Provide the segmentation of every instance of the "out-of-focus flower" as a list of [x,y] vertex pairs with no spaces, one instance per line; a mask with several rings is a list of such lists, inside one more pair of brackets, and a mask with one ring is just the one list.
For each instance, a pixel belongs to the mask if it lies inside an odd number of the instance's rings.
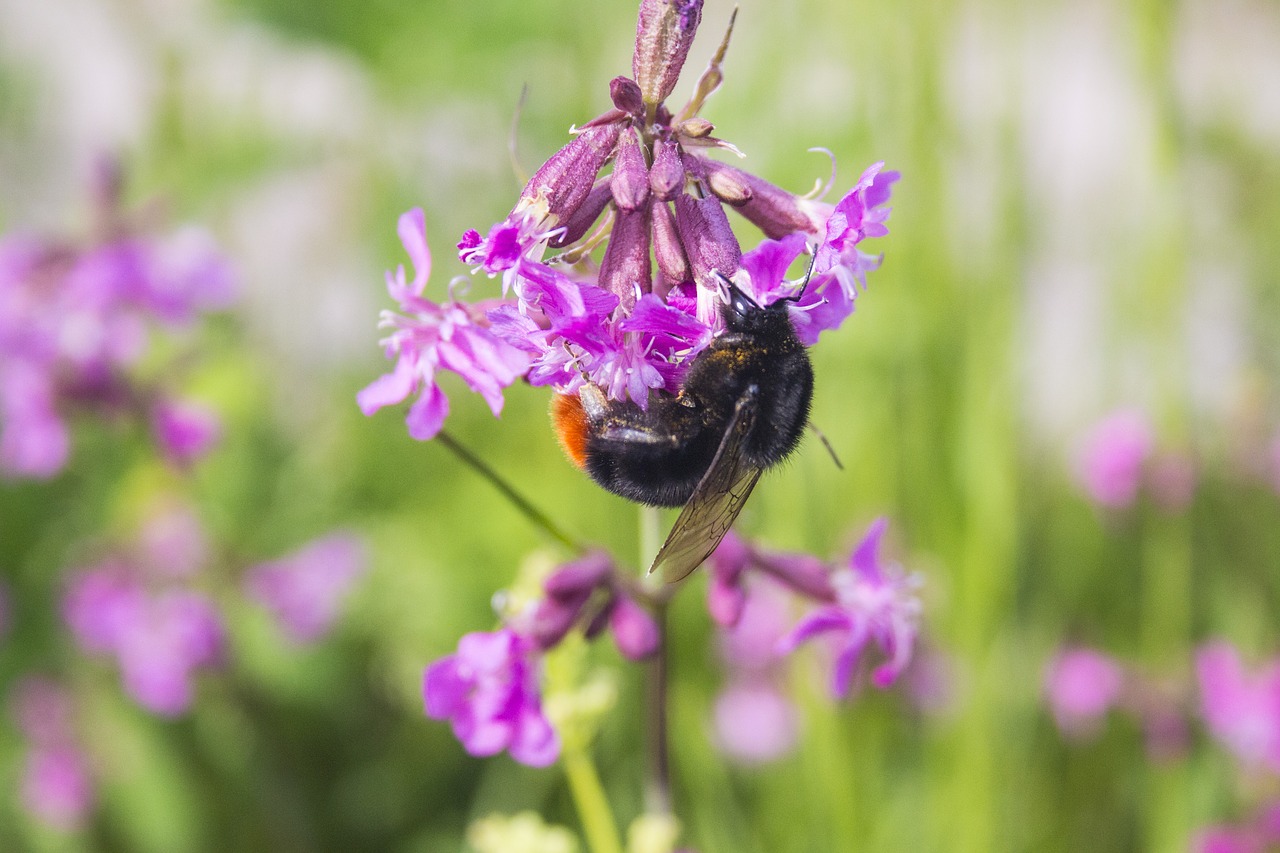
[[496,416],[503,406],[502,388],[510,385],[529,368],[529,354],[496,337],[489,328],[477,322],[461,303],[438,304],[421,297],[430,272],[431,258],[426,239],[424,214],[418,207],[400,217],[399,234],[414,267],[414,281],[406,284],[404,267],[398,267],[394,276],[387,274],[388,291],[405,313],[384,312],[381,325],[394,331],[382,341],[388,358],[396,358],[395,370],[374,381],[356,396],[361,409],[367,416],[386,405],[397,404],[416,392],[420,395],[406,416],[410,434],[418,440],[429,440],[439,432],[448,413],[448,401],[437,382],[437,372],[442,369],[457,373],[476,392],[482,395]]
[[538,683],[538,655],[534,642],[504,627],[494,633],[474,632],[460,638],[457,652],[432,664],[425,671],[423,688],[426,714],[432,718],[451,721],[455,735],[469,753],[475,756],[490,756],[506,749],[517,762],[536,767],[548,766],[556,760],[560,747],[559,739],[543,712]]
[[[154,238],[135,234],[133,226],[118,208],[114,191],[103,198],[104,239],[89,246],[16,234],[0,239],[0,475],[29,478],[50,478],[64,468],[71,448],[66,420],[73,410],[149,417],[138,408],[154,394],[133,371],[148,346],[151,327],[171,329],[188,324],[201,312],[226,308],[234,294],[234,277],[207,233],[190,227],[168,237]],[[208,446],[207,429],[198,429],[182,411],[161,411],[154,412],[157,436],[165,450],[185,462]]]
[[1195,462],[1191,456],[1185,453],[1159,453],[1154,456],[1150,463],[1147,481],[1153,499],[1160,508],[1170,513],[1178,513],[1186,510],[1194,498],[1198,474]]
[[1206,827],[1195,834],[1189,847],[1194,853],[1264,853],[1275,850],[1280,843],[1280,804],[1273,803],[1259,811],[1238,826],[1220,825]]
[[350,533],[336,533],[321,538],[278,560],[260,564],[250,569],[245,579],[246,592],[271,612],[284,633],[296,643],[308,643],[320,639],[331,630],[341,611],[341,607],[357,581],[367,571],[367,554],[363,541]]
[[216,412],[207,406],[193,401],[162,400],[152,408],[152,428],[157,444],[168,458],[178,466],[190,465],[208,453],[220,440],[222,433],[221,421]]
[[783,659],[778,656],[777,645],[788,629],[788,595],[781,586],[766,576],[754,579],[745,598],[739,620],[720,634],[720,651],[727,670],[727,683],[716,699],[712,715],[717,746],[729,757],[744,764],[761,764],[781,758],[794,747],[798,732],[798,713],[784,690]]
[[21,798],[24,807],[35,817],[51,827],[64,831],[74,830],[83,824],[94,804],[95,793],[86,758],[79,749],[68,745],[36,746],[27,755],[22,777]]
[[577,853],[579,846],[576,837],[564,827],[546,824],[540,815],[532,811],[525,811],[511,816],[506,816],[494,814],[476,821],[469,826],[467,832],[467,843],[478,853]]
[[21,801],[25,809],[38,820],[56,829],[69,832],[84,824],[94,804],[95,792],[88,759],[79,746],[74,732],[72,699],[67,690],[55,681],[40,676],[26,676],[16,683],[9,697],[11,712],[28,746],[21,782]]
[[660,640],[657,624],[647,610],[637,603],[618,576],[612,558],[602,552],[593,552],[556,569],[543,583],[544,596],[519,620],[521,632],[530,637],[542,651],[557,646],[574,626],[582,627],[587,639],[593,638],[608,625],[620,652],[630,660],[642,660],[657,652]]
[[193,677],[196,670],[220,664],[225,640],[221,619],[212,602],[201,594],[182,589],[149,590],[131,567],[118,560],[111,560],[72,575],[63,600],[63,616],[80,646],[87,652],[114,655],[121,670],[123,685],[139,704],[160,715],[175,716],[187,711],[193,698]]
[[1124,670],[1117,661],[1096,651],[1084,648],[1069,648],[1061,651],[1052,659],[1046,669],[1044,681],[1045,695],[1058,727],[1064,734],[1074,737],[1084,737],[1096,732],[1103,717],[1117,702],[1124,684]]
[[1201,694],[1202,712],[1210,732],[1233,752],[1241,763],[1248,767],[1265,768],[1274,773],[1280,773],[1280,661],[1269,662],[1252,676],[1246,672],[1234,647],[1220,640],[1202,647],[1196,655],[1196,668]]
[[847,696],[865,648],[874,642],[888,659],[872,670],[871,680],[877,687],[886,688],[892,684],[910,661],[916,637],[921,606],[917,593],[920,582],[919,576],[904,573],[895,565],[881,565],[879,557],[880,541],[888,522],[882,518],[875,521],[852,554],[848,567],[834,574],[831,580],[836,592],[836,603],[820,607],[805,617],[779,644],[780,653],[787,654],[809,639],[826,634],[834,636],[839,648],[832,675],[831,690],[838,697]]
[[1086,493],[1095,503],[1107,508],[1122,509],[1131,505],[1137,497],[1141,484],[1144,466],[1151,452],[1153,441],[1150,427],[1144,415],[1136,410],[1122,410],[1112,414],[1093,427],[1085,440],[1077,459],[1077,474]]

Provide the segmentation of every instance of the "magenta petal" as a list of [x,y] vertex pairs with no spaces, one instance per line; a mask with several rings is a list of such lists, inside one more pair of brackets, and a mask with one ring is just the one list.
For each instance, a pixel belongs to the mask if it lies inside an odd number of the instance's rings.
[[790,654],[802,643],[819,634],[834,630],[849,630],[851,626],[850,616],[838,607],[822,607],[802,619],[791,632],[779,640],[777,648],[780,655]]
[[399,403],[406,399],[413,390],[416,378],[413,364],[407,359],[402,357],[397,363],[392,373],[381,375],[357,394],[357,404],[366,416],[372,415],[382,407]]
[[430,440],[438,434],[449,411],[448,400],[438,385],[432,383],[425,388],[417,401],[411,406],[406,418],[409,433],[412,438],[422,441]]
[[509,747],[510,755],[515,760],[530,767],[545,767],[551,765],[558,757],[560,749],[559,737],[538,706],[526,706],[521,712],[516,724],[514,734]]
[[855,571],[868,578],[879,578],[881,574],[878,559],[878,553],[881,538],[887,526],[887,518],[881,517],[874,520],[867,532],[854,551],[851,558],[851,564]]
[[454,715],[462,706],[466,698],[467,684],[460,676],[457,655],[450,655],[435,662],[425,669],[423,679],[423,693],[425,713],[435,719],[447,719]]
[[431,268],[431,257],[426,238],[424,213],[421,207],[416,207],[399,216],[397,230],[403,245],[413,264],[415,273],[412,285],[412,292],[416,295],[421,295],[425,287]]

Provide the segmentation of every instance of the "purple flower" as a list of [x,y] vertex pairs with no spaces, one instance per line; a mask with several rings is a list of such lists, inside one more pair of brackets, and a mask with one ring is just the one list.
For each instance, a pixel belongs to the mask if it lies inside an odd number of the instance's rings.
[[71,831],[83,825],[94,804],[95,794],[86,756],[77,748],[70,745],[37,746],[28,753],[23,772],[21,787],[21,800],[25,809],[40,821],[53,828],[63,831]]
[[847,695],[865,647],[874,642],[888,659],[873,670],[871,677],[876,687],[885,688],[891,685],[909,662],[915,641],[921,605],[916,592],[920,583],[918,576],[904,574],[896,565],[882,566],[877,552],[888,520],[882,518],[875,521],[853,553],[848,567],[831,577],[837,598],[834,604],[820,607],[805,617],[779,644],[779,653],[788,654],[805,641],[824,633],[836,638],[838,651],[831,682],[832,693],[839,698]]
[[1250,767],[1263,767],[1280,774],[1280,661],[1270,662],[1254,675],[1246,673],[1233,646],[1220,641],[1202,647],[1196,655],[1196,668],[1201,694],[1203,716],[1211,733],[1230,749],[1243,764]]
[[247,593],[271,612],[286,635],[298,644],[317,641],[331,630],[354,584],[367,569],[367,557],[363,542],[353,534],[337,533],[322,538],[279,560],[260,564],[250,569],[244,583]]
[[502,389],[523,375],[530,365],[529,354],[496,337],[490,329],[478,324],[460,303],[437,304],[422,297],[431,264],[422,209],[415,208],[400,217],[399,234],[414,266],[413,283],[406,283],[403,266],[387,276],[389,292],[406,314],[384,312],[382,325],[394,330],[383,342],[387,357],[397,359],[394,370],[374,381],[356,396],[361,409],[368,416],[384,406],[398,403],[417,391],[419,396],[405,418],[412,438],[428,441],[440,431],[448,411],[448,402],[437,382],[436,372],[442,369],[457,373],[486,400],[496,417],[503,406]]
[[559,754],[559,739],[543,712],[538,687],[536,645],[508,628],[491,633],[474,632],[460,638],[457,652],[434,663],[425,670],[423,688],[426,714],[432,718],[451,721],[455,735],[472,756],[489,756],[507,749],[517,762],[542,768],[553,763]]
[[1152,437],[1150,428],[1144,414],[1135,410],[1120,410],[1107,417],[1093,428],[1086,438],[1077,458],[1077,474],[1086,494],[1096,503],[1106,508],[1121,509],[1132,504],[1137,496],[1141,483],[1143,469],[1152,449]]
[[1083,648],[1073,648],[1060,651],[1046,668],[1044,684],[1045,694],[1059,729],[1065,734],[1074,737],[1083,737],[1095,732],[1102,718],[1117,702],[1124,684],[1124,672],[1120,665],[1111,658],[1092,650]]
[[111,560],[72,576],[63,600],[63,616],[77,641],[85,651],[115,656],[126,689],[141,706],[163,716],[175,716],[188,710],[193,697],[193,672],[220,663],[225,640],[221,619],[212,603],[201,594],[181,589],[150,591],[131,568],[117,560]]
[[70,831],[82,825],[93,805],[94,789],[87,759],[78,745],[73,725],[73,709],[71,695],[63,686],[50,679],[37,676],[25,676],[17,682],[9,697],[11,712],[28,746],[21,784],[21,798],[24,808],[38,820],[56,829]]
[[20,359],[8,359],[0,351],[0,475],[29,478],[47,479],[57,474],[65,465],[69,454],[70,438],[67,428],[55,409],[56,391],[51,373],[34,363]]
[[190,465],[209,452],[221,438],[222,430],[221,422],[216,412],[204,405],[191,401],[161,400],[152,409],[152,427],[157,443],[170,461],[179,466]]
[[777,760],[790,752],[795,745],[798,733],[798,722],[796,709],[787,696],[771,681],[755,679],[731,682],[715,699],[713,717],[717,747],[729,757],[743,764],[761,764]]

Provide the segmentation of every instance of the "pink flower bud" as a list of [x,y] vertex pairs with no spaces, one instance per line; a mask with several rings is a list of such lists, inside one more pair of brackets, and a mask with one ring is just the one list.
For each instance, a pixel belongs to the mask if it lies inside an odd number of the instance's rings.
[[629,598],[619,596],[610,612],[610,624],[616,645],[621,653],[630,660],[637,661],[647,658],[656,652],[660,643],[660,637],[657,625],[649,613]]
[[643,0],[640,4],[633,62],[633,75],[642,93],[646,104],[658,104],[665,100],[675,87],[701,18],[702,0]]

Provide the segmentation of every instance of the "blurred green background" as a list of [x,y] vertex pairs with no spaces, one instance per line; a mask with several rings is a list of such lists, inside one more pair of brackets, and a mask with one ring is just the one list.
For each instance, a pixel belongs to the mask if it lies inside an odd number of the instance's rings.
[[[1149,760],[1138,727],[1117,720],[1090,744],[1065,745],[1042,706],[1042,666],[1061,642],[1081,641],[1183,680],[1196,643],[1224,635],[1256,657],[1275,651],[1280,600],[1280,501],[1262,466],[1280,416],[1280,6],[1261,0],[895,3],[743,0],[721,90],[704,111],[753,172],[800,193],[829,172],[822,145],[839,161],[838,192],[877,159],[900,171],[882,266],[848,324],[813,350],[818,382],[813,417],[845,463],[838,471],[815,441],[759,486],[738,528],[768,545],[837,557],[877,514],[891,516],[891,553],[926,577],[925,636],[949,667],[946,708],[921,713],[896,690],[831,705],[808,662],[794,673],[804,729],[795,755],[759,769],[735,768],[713,749],[708,712],[721,678],[699,581],[675,605],[674,788],[687,843],[701,851],[1104,851],[1184,849],[1195,827],[1233,817],[1241,808],[1231,760],[1197,736],[1184,757]],[[520,188],[506,151],[521,86],[530,88],[518,129],[519,161],[529,171],[564,143],[568,127],[606,109],[609,78],[630,72],[634,3],[234,0],[0,0],[0,228],[83,229],[88,167],[101,150],[123,157],[130,200],[164,199],[173,220],[207,223],[242,273],[243,298],[232,319],[207,331],[213,353],[193,381],[226,417],[228,438],[192,479],[201,518],[243,558],[272,557],[340,523],[367,535],[375,562],[334,638],[310,650],[283,649],[252,611],[232,612],[233,669],[204,683],[194,711],[173,723],[149,717],[121,694],[114,671],[75,655],[54,611],[60,571],[76,559],[72,543],[121,526],[152,472],[144,453],[109,436],[77,433],[76,469],[50,484],[0,483],[0,569],[14,591],[14,627],[0,643],[0,681],[34,669],[68,672],[91,716],[88,746],[101,768],[101,803],[89,830],[69,838],[34,827],[13,802],[0,806],[0,849],[457,851],[475,817],[530,808],[575,829],[578,823],[561,773],[466,756],[446,726],[421,716],[420,669],[493,621],[490,598],[546,540],[442,447],[410,441],[397,411],[361,417],[353,394],[386,367],[376,344],[383,270],[404,261],[394,218],[412,205],[425,207],[436,296],[462,269],[451,249],[464,230],[503,218]],[[458,382],[444,385],[454,400],[450,428],[573,533],[638,563],[635,508],[598,490],[563,460],[547,424],[545,391],[513,387],[499,421]],[[1122,404],[1149,412],[1162,448],[1194,458],[1199,480],[1191,506],[1170,514],[1146,502],[1120,517],[1097,512],[1071,482],[1072,448],[1091,423]],[[595,754],[612,804],[623,822],[642,811],[639,674],[601,644],[595,661],[620,668],[620,702],[604,723]],[[732,5],[709,0],[678,101],[715,46]],[[0,733],[0,783],[17,788],[19,741]],[[496,293],[483,277],[470,282],[473,297]]]

